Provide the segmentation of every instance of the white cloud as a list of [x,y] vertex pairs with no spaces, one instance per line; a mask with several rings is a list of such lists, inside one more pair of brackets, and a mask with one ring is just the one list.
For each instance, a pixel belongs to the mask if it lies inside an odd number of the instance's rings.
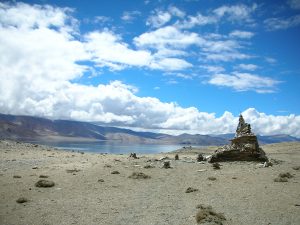
[[199,66],[202,68],[206,70],[211,73],[220,73],[225,71],[225,69],[223,67],[219,66],[203,65],[204,66]]
[[88,33],[85,37],[85,42],[86,40],[85,46],[87,50],[91,55],[92,61],[95,61],[100,67],[107,66],[113,69],[121,68],[128,66],[138,66],[140,67],[145,66],[149,66],[152,59],[151,53],[147,51],[141,50],[134,50],[130,49],[126,43],[122,42],[120,37],[111,32],[107,30],[103,30],[105,31],[99,32],[95,31],[95,32]]
[[169,12],[161,11],[156,11],[154,15],[150,16],[147,20],[146,25],[151,26],[155,28],[156,28],[160,27],[164,25],[171,20],[172,17],[170,13]]
[[172,7],[169,7],[168,11],[174,16],[181,18],[184,18],[185,16],[185,12],[181,10],[174,6],[170,6]]
[[163,47],[168,48],[166,47],[179,48],[184,48],[191,45],[195,44],[199,44],[204,41],[203,39],[198,36],[198,34],[189,32],[183,32],[172,26],[165,26],[167,27],[160,28],[154,31],[144,33],[139,36],[134,38],[134,41],[137,46],[142,47],[148,47],[159,48]]
[[253,37],[254,35],[254,33],[252,32],[246,31],[234,30],[236,31],[232,31],[229,35],[231,37],[241,38],[248,39]]
[[300,0],[289,0],[288,3],[292,9],[300,9]]
[[252,64],[238,64],[240,65],[236,66],[236,68],[244,70],[253,71],[259,68],[257,67],[259,66]]
[[150,67],[154,69],[158,69],[166,71],[173,71],[182,70],[187,68],[192,67],[192,64],[191,64],[186,61],[182,59],[174,58],[161,58],[163,59],[158,59],[151,63]]
[[299,26],[300,24],[300,15],[296,15],[291,17],[285,18],[271,18],[264,20],[264,22],[266,29],[270,31],[286,29],[293,27]]
[[215,53],[204,53],[205,56],[207,60],[216,61],[221,61],[225,62],[232,61],[236,60],[247,59],[251,58],[251,56],[246,54],[235,51],[231,51],[233,52],[222,52],[217,54]]
[[274,58],[270,57],[265,57],[265,59],[268,63],[273,64],[274,64],[278,61]]
[[235,5],[229,6],[225,5],[218,8],[213,11],[216,15],[217,17],[222,18],[224,17],[230,21],[240,22],[242,21],[246,21],[250,22],[252,21],[251,17],[253,12],[256,10],[257,6],[256,4],[251,5],[253,6],[249,6],[242,4],[238,4],[240,5]]
[[234,72],[234,73],[230,75],[226,74],[216,74],[212,76],[208,82],[208,83],[213,85],[227,87],[232,88],[237,91],[254,91],[258,93],[271,93],[275,91],[276,85],[280,83],[281,82],[268,77],[259,76],[254,74]]
[[218,20],[216,17],[212,16],[205,16],[200,13],[199,13],[195,16],[188,16],[188,18],[181,21],[177,21],[174,25],[181,29],[188,29],[192,28],[196,26],[201,26],[210,24],[214,24],[218,22]]
[[122,20],[129,23],[130,22],[132,22],[135,18],[136,20],[136,17],[141,15],[141,12],[139,11],[127,11],[123,12],[123,14],[121,18]]

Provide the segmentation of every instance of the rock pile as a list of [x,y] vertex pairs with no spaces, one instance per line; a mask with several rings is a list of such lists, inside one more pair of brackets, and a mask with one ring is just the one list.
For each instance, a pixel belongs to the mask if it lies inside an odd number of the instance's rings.
[[216,152],[210,157],[208,161],[212,163],[216,162],[229,161],[260,161],[264,162],[268,161],[268,159],[265,154],[265,153],[259,146],[256,135],[251,132],[251,128],[250,124],[246,123],[242,115],[240,115],[239,119],[239,123],[237,127],[235,137],[231,141],[231,145],[226,145],[216,150]]

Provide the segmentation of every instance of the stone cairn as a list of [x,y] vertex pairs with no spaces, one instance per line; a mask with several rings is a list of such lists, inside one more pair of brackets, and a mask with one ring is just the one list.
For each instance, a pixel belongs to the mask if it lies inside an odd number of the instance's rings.
[[231,144],[223,146],[215,151],[215,152],[208,160],[210,163],[226,161],[255,161],[268,162],[268,158],[266,157],[265,153],[259,146],[256,135],[251,132],[251,128],[250,124],[246,123],[242,115],[240,115],[239,119],[239,123],[237,127],[235,137],[231,140]]

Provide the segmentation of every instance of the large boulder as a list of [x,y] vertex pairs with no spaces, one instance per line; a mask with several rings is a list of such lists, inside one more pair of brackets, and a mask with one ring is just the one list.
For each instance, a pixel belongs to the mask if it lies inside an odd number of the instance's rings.
[[231,161],[259,161],[263,162],[268,161],[264,151],[260,148],[256,136],[251,131],[251,126],[247,122],[246,124],[241,114],[239,120],[235,136],[232,140],[230,140],[232,144],[223,146],[216,150],[214,154],[210,157],[208,161],[212,163],[214,162]]

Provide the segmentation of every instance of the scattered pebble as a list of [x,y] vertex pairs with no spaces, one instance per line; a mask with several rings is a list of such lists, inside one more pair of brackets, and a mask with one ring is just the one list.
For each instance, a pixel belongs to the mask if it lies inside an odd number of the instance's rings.
[[23,178],[19,175],[14,175],[13,178]]
[[39,167],[36,166],[32,167],[32,169],[39,169],[37,168]]
[[104,182],[104,179],[98,179],[98,182]]
[[208,177],[208,180],[215,181],[217,179],[214,177]]
[[50,176],[46,175],[40,175],[39,178],[48,178]]
[[55,186],[55,183],[53,181],[47,180],[39,180],[35,185],[36,187],[45,188],[51,187]]

